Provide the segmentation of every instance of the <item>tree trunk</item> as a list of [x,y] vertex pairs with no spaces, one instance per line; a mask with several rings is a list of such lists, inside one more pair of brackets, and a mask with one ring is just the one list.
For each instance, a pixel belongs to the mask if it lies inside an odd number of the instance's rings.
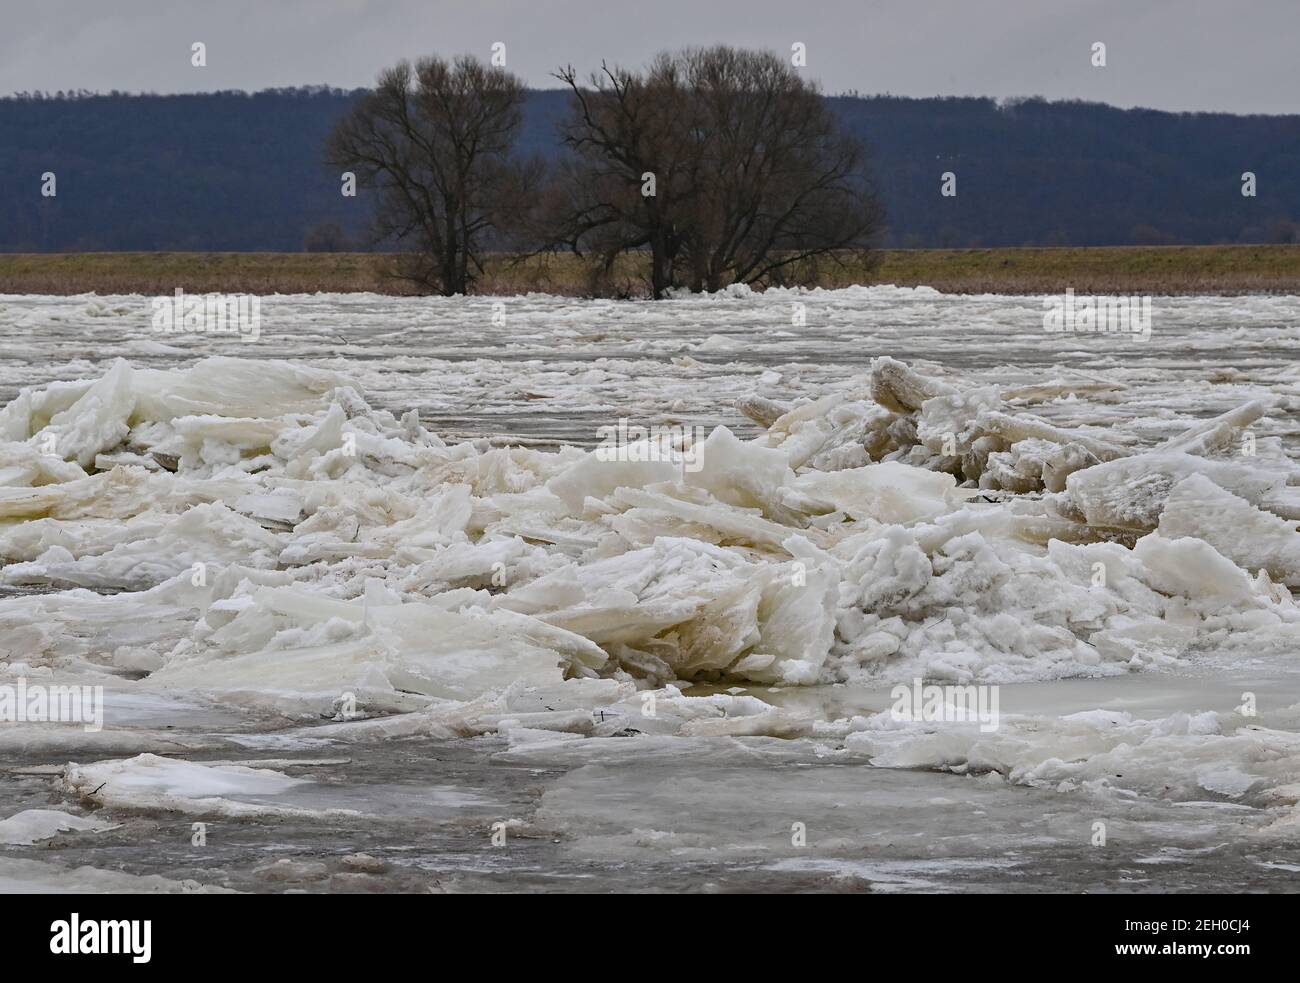
[[651,237],[652,281],[652,295],[655,300],[662,299],[671,285],[671,258],[669,254],[666,234],[662,231],[656,231]]

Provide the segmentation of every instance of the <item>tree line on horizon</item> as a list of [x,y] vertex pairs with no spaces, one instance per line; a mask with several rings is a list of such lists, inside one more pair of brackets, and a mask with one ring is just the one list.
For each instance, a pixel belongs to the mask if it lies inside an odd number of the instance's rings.
[[[875,189],[889,217],[879,245],[892,248],[1300,242],[1296,220],[1300,217],[1300,116],[1237,116],[1215,113],[1176,113],[1037,99],[1005,103],[974,97],[933,98],[828,96],[822,100],[846,130],[869,144]],[[368,220],[373,194],[341,198],[338,169],[324,164],[321,145],[369,91],[323,87],[178,95],[78,94],[0,98],[0,252],[368,250]],[[558,133],[572,111],[572,93],[557,88],[526,91],[516,151],[552,164],[566,154]],[[1258,198],[1244,198],[1238,193],[1243,169],[1259,175]],[[41,173],[58,172],[58,198],[40,197]],[[957,172],[958,197],[940,197],[940,174]]]

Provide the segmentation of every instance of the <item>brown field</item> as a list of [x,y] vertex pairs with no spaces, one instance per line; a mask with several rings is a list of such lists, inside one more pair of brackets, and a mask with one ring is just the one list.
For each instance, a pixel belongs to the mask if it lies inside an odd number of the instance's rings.
[[[1096,247],[888,250],[842,257],[842,263],[821,263],[816,282],[827,287],[866,284],[928,285],[949,293],[1058,293],[1070,288],[1082,293],[1200,294],[1300,293],[1300,244],[1271,245]],[[0,293],[74,294],[83,292],[161,294],[174,291],[243,293],[358,292],[407,293],[412,291],[388,275],[394,257],[376,253],[134,253],[0,254]],[[579,296],[592,293],[591,276],[575,258],[565,255],[519,257],[495,256],[477,291],[488,295],[540,291]],[[614,277],[624,291],[638,294],[642,276],[640,257],[628,256]]]

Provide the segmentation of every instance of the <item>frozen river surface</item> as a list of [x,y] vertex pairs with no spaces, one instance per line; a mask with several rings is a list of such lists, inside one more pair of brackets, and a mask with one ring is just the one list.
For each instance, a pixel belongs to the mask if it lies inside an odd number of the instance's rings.
[[[1300,869],[1300,463],[1300,297],[1153,298],[1150,335],[1045,332],[1043,298],[960,297],[886,287],[681,298],[656,304],[549,298],[263,297],[258,338],[153,330],[149,297],[0,297],[0,702],[22,687],[86,686],[103,697],[102,726],[0,718],[0,890],[476,891],[1292,891]],[[699,455],[680,445],[651,460],[589,452],[620,419],[708,439]],[[894,686],[975,686],[995,717],[954,721],[942,705],[900,719]]]

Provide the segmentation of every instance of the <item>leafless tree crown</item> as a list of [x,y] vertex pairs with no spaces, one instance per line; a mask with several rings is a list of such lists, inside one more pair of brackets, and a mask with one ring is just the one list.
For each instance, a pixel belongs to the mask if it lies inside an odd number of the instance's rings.
[[376,236],[408,247],[398,273],[421,286],[448,295],[466,292],[483,270],[484,252],[496,233],[505,231],[510,202],[519,195],[531,169],[512,158],[512,149],[521,121],[525,90],[521,80],[502,69],[491,67],[464,55],[450,62],[439,58],[424,58],[412,65],[404,61],[380,74],[377,86],[340,123],[329,140],[328,159],[333,165],[354,170],[361,186],[377,191]]
[[608,268],[620,251],[647,249],[651,257],[651,294],[659,298],[674,285],[714,291],[730,283],[764,284],[793,281],[843,250],[868,248],[881,228],[883,216],[868,179],[863,147],[841,127],[815,87],[774,54],[720,47],[661,54],[640,74],[604,65],[584,86],[570,66],[556,74],[573,92],[573,109],[562,136],[572,155],[561,166],[552,195],[555,239],[581,254],[591,253]]

